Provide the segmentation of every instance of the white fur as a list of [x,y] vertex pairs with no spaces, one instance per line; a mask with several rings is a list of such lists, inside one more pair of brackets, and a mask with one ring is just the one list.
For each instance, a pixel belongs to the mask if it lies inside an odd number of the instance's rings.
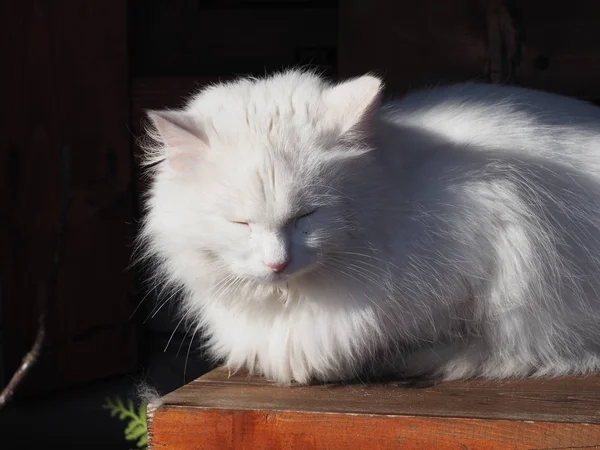
[[[234,370],[246,367],[280,383],[347,380],[365,375],[417,375],[429,372],[446,379],[480,376],[495,378],[531,375],[558,375],[590,372],[600,369],[600,109],[580,101],[537,91],[481,84],[460,84],[421,91],[379,107],[380,81],[370,75],[333,86],[313,74],[291,71],[261,79],[244,79],[211,87],[196,94],[183,110],[151,113],[157,143],[148,153],[148,162],[162,161],[153,168],[142,242],[147,255],[158,259],[157,273],[164,281],[185,291],[181,318],[203,329],[211,354]],[[290,262],[282,274],[275,273],[265,264]]]

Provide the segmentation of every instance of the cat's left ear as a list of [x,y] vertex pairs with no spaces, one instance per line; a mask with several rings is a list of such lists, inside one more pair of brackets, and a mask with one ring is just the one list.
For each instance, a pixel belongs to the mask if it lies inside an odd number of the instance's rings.
[[190,168],[194,163],[198,161],[208,148],[208,138],[193,118],[183,111],[147,111],[148,118],[150,119],[156,133],[156,137],[163,145],[164,156],[173,169],[182,170]]
[[364,75],[364,76],[346,81],[327,90],[324,94],[324,100],[328,108],[329,113],[334,115],[334,118],[340,126],[342,135],[351,130],[364,131],[368,126],[375,112],[379,107],[381,98],[382,82],[379,78],[371,75]]

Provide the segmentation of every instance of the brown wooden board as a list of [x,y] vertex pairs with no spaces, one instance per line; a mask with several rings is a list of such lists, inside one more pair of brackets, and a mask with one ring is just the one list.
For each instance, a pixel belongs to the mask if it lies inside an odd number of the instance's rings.
[[249,378],[239,375],[228,378],[227,370],[218,369],[164,397],[159,408],[149,407],[151,448],[180,449],[350,449],[499,449],[600,448],[600,377],[524,380],[497,382],[480,380],[465,382],[449,382],[422,389],[407,388],[399,383],[360,385],[276,386],[260,378]]

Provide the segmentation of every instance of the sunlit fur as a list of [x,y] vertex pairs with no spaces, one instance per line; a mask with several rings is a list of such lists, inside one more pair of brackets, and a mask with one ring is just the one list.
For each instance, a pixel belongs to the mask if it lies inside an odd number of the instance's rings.
[[[146,203],[147,212],[140,244],[144,255],[156,261],[157,281],[183,291],[182,320],[203,330],[209,352],[233,370],[245,367],[280,383],[347,380],[370,375],[434,375],[446,379],[480,376],[495,378],[586,373],[600,369],[600,109],[576,100],[531,90],[480,84],[460,84],[421,91],[379,106],[380,82],[371,75],[334,85],[309,72],[290,71],[261,79],[245,79],[213,86],[194,95],[183,110],[152,113],[154,145],[148,151],[152,184]],[[292,261],[282,274],[274,274],[264,263],[283,259]]]

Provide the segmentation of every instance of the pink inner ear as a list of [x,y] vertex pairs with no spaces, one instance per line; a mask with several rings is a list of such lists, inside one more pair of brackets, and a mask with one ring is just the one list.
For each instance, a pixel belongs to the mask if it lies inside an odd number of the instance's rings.
[[162,112],[151,112],[148,114],[159,135],[164,145],[165,154],[169,162],[174,169],[181,170],[187,169],[198,160],[207,147],[207,140],[203,132],[195,126],[195,125],[184,113],[168,111]]
[[187,170],[193,166],[199,159],[199,154],[192,154],[185,152],[180,153],[169,156],[169,160],[171,167],[177,170]]

